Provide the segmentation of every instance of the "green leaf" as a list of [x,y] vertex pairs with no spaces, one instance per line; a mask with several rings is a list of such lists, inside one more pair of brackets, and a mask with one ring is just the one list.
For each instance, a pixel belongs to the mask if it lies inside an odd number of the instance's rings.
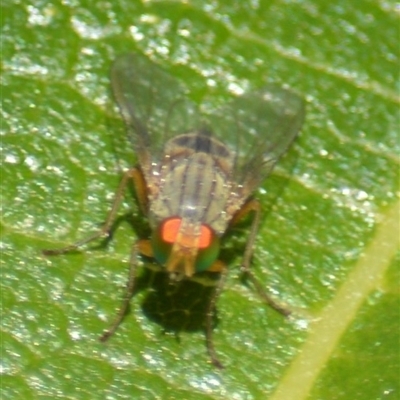
[[[399,361],[398,346],[400,307],[399,283],[399,151],[398,10],[395,3],[363,0],[359,2],[291,1],[213,2],[141,1],[97,2],[13,2],[5,0],[2,11],[1,228],[1,333],[0,380],[2,399],[93,399],[172,398],[199,399],[394,399],[399,397]],[[191,90],[195,101],[207,100],[209,107],[225,102],[237,89],[254,90],[268,81],[288,85],[308,99],[307,119],[301,136],[280,167],[265,183],[258,194],[265,212],[254,255],[254,271],[262,283],[281,301],[294,310],[294,319],[286,320],[266,306],[253,290],[240,282],[237,264],[248,231],[246,225],[234,232],[226,250],[231,273],[218,305],[218,320],[214,332],[215,346],[226,368],[220,372],[209,365],[200,324],[183,326],[188,315],[194,315],[196,305],[176,303],[174,318],[183,319],[178,338],[168,328],[169,315],[157,320],[154,311],[163,295],[144,287],[132,301],[131,311],[113,338],[103,345],[97,339],[114,315],[123,294],[131,245],[142,226],[122,221],[108,247],[55,257],[43,257],[41,249],[64,246],[95,231],[105,218],[123,170],[134,161],[121,121],[112,110],[108,69],[118,53],[142,52],[179,77]],[[132,211],[137,216],[136,204],[128,197],[119,215]],[[197,297],[182,301],[204,303],[205,293],[200,289]]]

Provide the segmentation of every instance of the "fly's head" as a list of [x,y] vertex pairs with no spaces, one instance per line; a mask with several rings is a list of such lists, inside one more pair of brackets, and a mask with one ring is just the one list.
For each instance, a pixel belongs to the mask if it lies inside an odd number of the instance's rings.
[[209,226],[178,217],[173,217],[163,221],[153,233],[151,241],[152,248],[155,259],[162,265],[166,267],[167,271],[172,275],[176,277],[189,277],[198,272],[202,272],[211,268],[213,264],[217,259],[220,247],[219,238]]

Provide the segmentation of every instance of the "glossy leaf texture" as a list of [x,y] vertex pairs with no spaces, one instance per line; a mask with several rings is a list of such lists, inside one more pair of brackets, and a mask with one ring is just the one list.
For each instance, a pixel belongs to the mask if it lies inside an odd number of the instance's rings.
[[[1,144],[1,334],[0,379],[2,399],[184,398],[189,399],[327,399],[354,400],[398,398],[399,280],[398,229],[399,181],[398,10],[393,2],[363,1],[356,2],[311,0],[296,2],[276,0],[265,2],[194,1],[38,2],[5,1],[2,5]],[[266,307],[254,291],[239,279],[238,265],[248,231],[246,224],[233,231],[223,254],[232,272],[219,302],[214,342],[227,369],[219,373],[208,364],[201,321],[203,299],[209,295],[206,287],[192,285],[186,291],[168,286],[161,276],[141,272],[140,289],[119,332],[106,346],[97,341],[119,304],[127,276],[127,265],[132,242],[148,228],[128,192],[119,224],[108,247],[52,258],[44,258],[39,250],[65,245],[94,231],[104,220],[123,169],[137,162],[110,90],[110,67],[118,55],[133,52],[145,55],[183,83],[193,104],[206,106],[207,113],[221,108],[240,93],[250,93],[273,83],[307,99],[307,117],[302,134],[256,193],[263,206],[263,222],[256,244],[253,262],[255,274],[276,297],[296,311],[294,320],[286,320]]]

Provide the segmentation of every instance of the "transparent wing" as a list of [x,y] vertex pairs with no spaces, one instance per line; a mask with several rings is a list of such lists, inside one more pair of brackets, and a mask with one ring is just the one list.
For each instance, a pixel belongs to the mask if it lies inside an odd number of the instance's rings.
[[303,122],[305,112],[303,100],[293,92],[277,86],[271,85],[261,90],[240,96],[227,105],[210,114],[201,115],[198,108],[187,96],[187,92],[179,81],[145,57],[134,54],[128,54],[117,58],[112,69],[112,81],[113,91],[128,129],[129,135],[142,167],[150,168],[151,159],[156,161],[168,139],[183,133],[200,131],[204,134],[213,135],[233,151],[235,155],[233,174],[232,178],[250,194],[271,171],[278,160],[286,151],[296,136]]
[[187,98],[187,94],[180,82],[147,58],[137,54],[128,54],[118,57],[112,66],[111,77],[113,92],[128,129],[129,137],[137,154],[141,166],[149,165],[150,160],[158,157],[168,139],[179,134],[198,129],[199,114],[197,106]]
[[236,182],[244,186],[249,195],[272,170],[278,160],[287,150],[297,135],[303,123],[305,114],[305,105],[303,99],[291,91],[275,85],[270,85],[258,91],[240,96],[226,106],[207,116],[207,124],[211,127],[213,134],[226,144],[230,144],[235,153],[234,172]]

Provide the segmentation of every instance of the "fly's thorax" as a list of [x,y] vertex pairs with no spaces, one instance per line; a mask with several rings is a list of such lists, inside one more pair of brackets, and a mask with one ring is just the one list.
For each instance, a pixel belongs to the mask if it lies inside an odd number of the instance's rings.
[[154,175],[157,190],[150,191],[150,219],[155,227],[159,222],[172,216],[177,216],[194,224],[205,224],[211,227],[218,235],[222,235],[226,229],[230,216],[225,212],[232,190],[231,177],[232,173],[233,157],[231,153],[222,143],[211,137],[200,133],[194,133],[177,136],[166,143],[163,159]]
[[217,259],[219,252],[219,238],[212,229],[212,228],[204,224],[194,223],[188,219],[177,217],[171,217],[161,222],[153,232],[151,241],[154,257],[161,265],[165,266],[168,272],[175,275],[190,277],[197,272],[201,272],[210,268]]

